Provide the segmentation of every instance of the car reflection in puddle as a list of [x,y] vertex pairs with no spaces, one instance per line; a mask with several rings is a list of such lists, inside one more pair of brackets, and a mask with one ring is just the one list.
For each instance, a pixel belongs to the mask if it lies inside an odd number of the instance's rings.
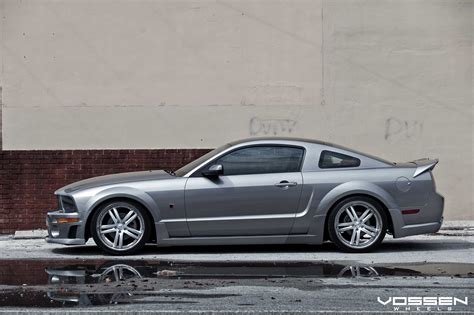
[[[47,261],[37,261],[41,265],[30,267],[39,270],[45,270],[48,279],[34,281],[34,287],[21,287],[14,290],[4,291],[0,296],[0,306],[19,306],[25,303],[39,307],[83,307],[115,304],[152,303],[196,303],[197,299],[227,297],[232,295],[226,294],[210,294],[201,289],[241,284],[244,282],[261,285],[278,285],[274,279],[300,278],[304,279],[325,278],[356,278],[442,276],[472,277],[473,264],[422,264],[387,266],[383,265],[344,264],[335,262],[312,262],[290,263],[280,262],[242,263],[236,262],[180,263],[153,261],[91,261],[87,263],[72,261],[48,265]],[[13,284],[1,278],[3,284]],[[15,268],[10,268],[10,272],[15,272]],[[15,275],[10,275],[10,279],[15,279]],[[28,280],[20,278],[20,283]]]
[[[346,266],[334,264],[234,264],[216,264],[196,265],[164,263],[152,264],[145,264],[141,262],[130,262],[126,263],[106,262],[96,269],[92,266],[68,266],[60,268],[46,268],[45,272],[49,275],[48,283],[53,285],[88,284],[112,284],[125,281],[160,277],[170,279],[218,279],[267,278],[306,277],[349,277],[378,276],[379,272],[374,267],[358,266]],[[50,299],[67,305],[90,306],[94,305],[143,303],[143,299],[154,294],[150,292],[144,293],[132,293],[128,291],[96,294],[92,293],[86,293],[61,287],[60,290],[48,291],[47,295]],[[404,272],[400,270],[393,271],[381,270],[383,272],[393,274],[393,272],[411,274],[408,270]]]
[[[48,269],[45,270],[49,277],[48,284],[59,285],[67,284],[106,283],[117,282],[132,279],[138,279],[142,278],[142,274],[138,270],[131,266],[126,264],[107,263],[95,271],[88,266],[75,266],[75,268]],[[128,292],[122,292],[106,294],[85,294],[76,290],[69,290],[63,288],[57,291],[48,291],[47,296],[52,300],[69,304],[76,304],[80,306],[99,305],[125,303],[131,303],[133,295]]]

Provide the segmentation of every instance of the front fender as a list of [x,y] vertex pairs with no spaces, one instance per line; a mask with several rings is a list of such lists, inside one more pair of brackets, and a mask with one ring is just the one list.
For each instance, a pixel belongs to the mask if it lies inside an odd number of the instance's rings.
[[145,206],[149,212],[153,219],[155,223],[159,221],[161,217],[159,208],[155,201],[147,194],[144,192],[135,188],[123,186],[119,187],[114,187],[105,189],[97,193],[88,200],[85,207],[87,210],[87,216],[89,216],[94,208],[101,203],[107,200],[117,198],[127,198],[135,201]]

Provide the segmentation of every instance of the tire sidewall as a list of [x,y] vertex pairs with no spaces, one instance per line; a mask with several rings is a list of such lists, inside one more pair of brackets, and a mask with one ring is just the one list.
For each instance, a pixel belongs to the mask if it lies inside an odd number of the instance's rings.
[[[355,253],[359,253],[368,252],[375,250],[382,242],[386,234],[387,226],[387,217],[382,205],[376,200],[372,198],[363,196],[355,196],[346,198],[340,201],[334,206],[329,214],[328,220],[327,222],[328,226],[327,226],[330,239],[338,248],[345,252]],[[349,203],[356,201],[361,201],[369,204],[373,206],[374,210],[379,213],[382,221],[382,229],[381,233],[378,238],[374,243],[369,246],[365,248],[353,248],[348,246],[339,240],[335,226],[335,219],[338,211],[345,205]]]

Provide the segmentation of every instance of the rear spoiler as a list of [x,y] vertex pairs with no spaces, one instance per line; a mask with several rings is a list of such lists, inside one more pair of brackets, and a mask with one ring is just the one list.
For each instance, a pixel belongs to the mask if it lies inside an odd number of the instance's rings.
[[436,166],[439,161],[438,159],[433,159],[431,160],[427,158],[423,158],[423,159],[416,160],[409,163],[413,163],[416,165],[416,169],[413,175],[413,179],[414,178],[426,172],[431,170]]

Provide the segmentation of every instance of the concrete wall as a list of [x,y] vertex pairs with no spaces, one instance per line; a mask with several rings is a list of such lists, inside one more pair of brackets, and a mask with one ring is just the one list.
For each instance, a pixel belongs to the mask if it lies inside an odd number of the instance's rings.
[[435,172],[438,188],[446,197],[446,216],[450,219],[474,219],[473,202],[473,125],[472,68],[473,1],[387,0],[340,1],[272,1],[268,0],[236,1],[39,1],[0,0],[1,20],[1,69],[3,149],[8,150],[63,149],[209,148],[237,138],[267,135],[310,137],[339,143],[395,161],[405,161],[425,157],[438,157],[441,161]]

